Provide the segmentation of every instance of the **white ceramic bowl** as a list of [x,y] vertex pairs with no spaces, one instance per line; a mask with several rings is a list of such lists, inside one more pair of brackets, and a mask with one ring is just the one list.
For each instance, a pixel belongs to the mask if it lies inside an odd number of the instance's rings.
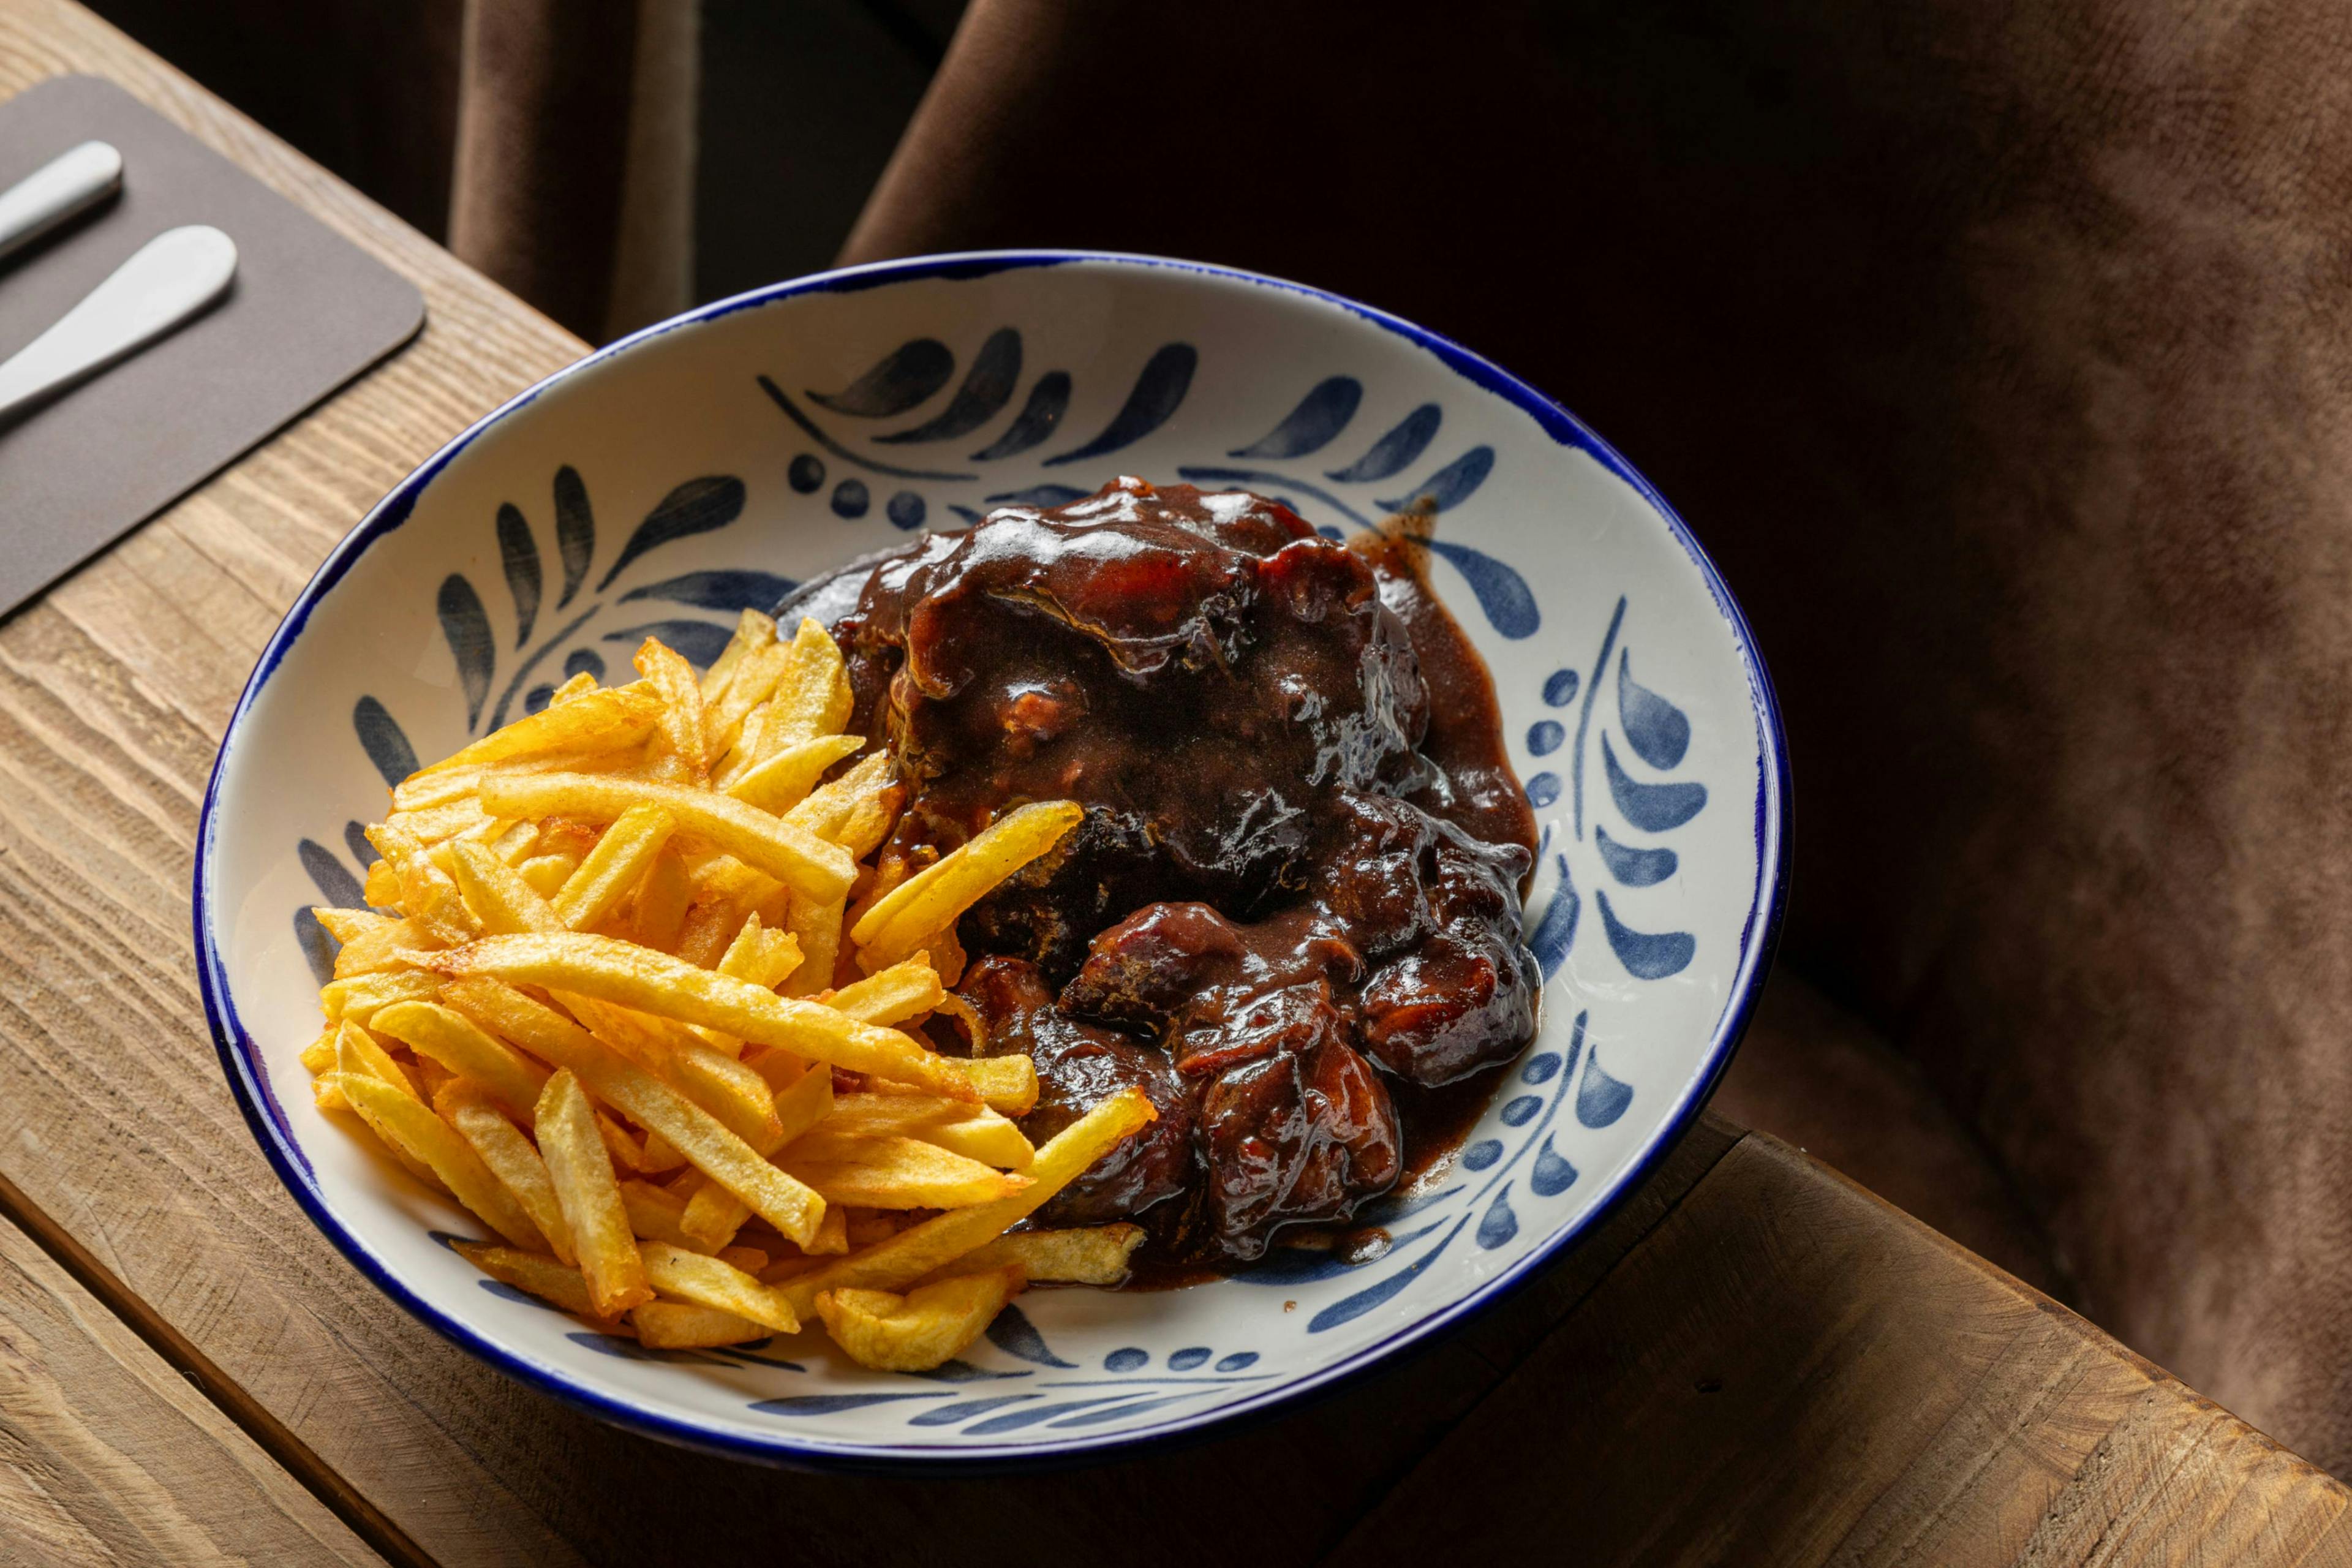
[[[491,1364],[614,1421],[709,1448],[783,1459],[988,1464],[1130,1445],[1265,1408],[1358,1370],[1494,1300],[1574,1239],[1686,1129],[1740,1035],[1769,964],[1784,888],[1787,769],[1768,678],[1732,598],[1688,532],[1639,475],[1562,409],[1494,365],[1410,323],[1304,287],[1197,265],[1133,257],[1022,253],[924,258],[807,278],[703,309],[604,349],[492,413],[405,479],[336,548],[272,637],[236,710],[203,812],[194,908],[202,989],[229,1079],[263,1148],[306,1211],[353,1263],[407,1309]],[[741,605],[770,605],[791,583],[926,526],[956,526],[994,502],[1088,492],[1118,472],[1269,493],[1342,535],[1424,492],[1438,498],[1436,583],[1493,669],[1511,752],[1544,833],[1528,931],[1548,979],[1540,1035],[1496,1080],[1492,1103],[1438,1190],[1375,1211],[1393,1247],[1355,1268],[1302,1252],[1239,1278],[1179,1291],[1032,1290],[961,1361],[929,1375],[872,1373],[843,1362],[814,1331],[734,1352],[646,1352],[484,1279],[437,1238],[479,1227],[312,1105],[298,1053],[317,1033],[316,969],[330,960],[306,907],[354,903],[386,782],[525,710],[575,668],[620,671],[647,630],[707,660]]]

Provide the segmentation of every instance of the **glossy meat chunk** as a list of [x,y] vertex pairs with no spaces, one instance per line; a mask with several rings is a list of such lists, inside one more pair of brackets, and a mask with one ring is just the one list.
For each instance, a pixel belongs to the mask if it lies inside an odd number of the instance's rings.
[[1010,508],[856,567],[855,601],[842,584],[815,585],[810,602],[832,608],[857,699],[856,732],[895,742],[911,796],[886,852],[917,863],[960,844],[1009,805],[1074,798],[1087,809],[1077,828],[965,915],[958,937],[976,960],[959,988],[991,1021],[992,1048],[1033,1055],[1043,1090],[1027,1129],[1041,1140],[1117,1089],[1139,1084],[1161,1110],[1153,1128],[1055,1202],[1056,1221],[1144,1216],[1163,1254],[1214,1261],[1258,1257],[1284,1225],[1340,1219],[1397,1181],[1408,1138],[1381,1074],[1434,1086],[1507,1058],[1531,1035],[1538,978],[1521,942],[1519,885],[1531,861],[1532,821],[1504,760],[1485,671],[1393,542],[1358,551],[1318,535],[1284,506],[1253,496],[1125,480],[1060,509]]

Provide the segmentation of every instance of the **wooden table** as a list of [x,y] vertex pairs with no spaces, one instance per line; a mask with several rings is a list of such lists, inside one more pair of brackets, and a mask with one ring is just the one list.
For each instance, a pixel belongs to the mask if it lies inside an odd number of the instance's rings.
[[1707,1120],[1585,1244],[1515,1298],[1432,1348],[1294,1415],[1185,1449],[1100,1468],[1009,1479],[928,1482],[775,1472],[699,1457],[609,1429],[495,1374],[401,1314],[345,1265],[280,1190],[233,1106],[202,1021],[190,963],[188,896],[197,803],[223,725],[257,649],[319,558],[381,491],[477,416],[584,347],[66,0],[0,0],[0,97],[67,70],[110,76],[419,282],[431,314],[419,341],[0,627],[0,1562],[399,1563],[965,1562],[980,1564],[1250,1553],[1252,1561],[1684,1563],[2352,1563],[2346,1490],[2053,1304],[1777,1142]]

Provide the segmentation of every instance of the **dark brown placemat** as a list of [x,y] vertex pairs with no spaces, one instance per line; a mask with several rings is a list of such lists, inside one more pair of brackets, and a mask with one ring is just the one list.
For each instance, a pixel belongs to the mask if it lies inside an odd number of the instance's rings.
[[0,430],[0,616],[16,608],[414,335],[424,320],[421,293],[409,282],[109,82],[81,75],[47,80],[0,105],[0,188],[81,142],[95,138],[111,142],[124,157],[123,191],[111,204],[0,265],[0,359],[30,342],[151,237],[183,224],[207,223],[229,234],[240,252],[236,279],[221,304],[146,351]]

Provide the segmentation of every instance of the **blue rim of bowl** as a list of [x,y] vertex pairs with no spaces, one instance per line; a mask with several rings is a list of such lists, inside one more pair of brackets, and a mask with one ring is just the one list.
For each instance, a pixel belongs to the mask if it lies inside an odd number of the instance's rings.
[[[426,1326],[510,1376],[615,1425],[676,1444],[739,1458],[847,1470],[973,1473],[1124,1457],[1262,1418],[1322,1394],[1496,1305],[1605,1219],[1681,1142],[1712,1092],[1756,1009],[1780,932],[1790,867],[1790,767],[1777,698],[1746,618],[1706,552],[1664,498],[1607,443],[1558,403],[1482,356],[1406,320],[1323,289],[1240,269],[1155,256],[1074,250],[1003,250],[919,257],[814,274],[713,302],[626,336],[552,374],[476,422],[404,478],[333,548],[273,632],[232,713],[202,802],[193,890],[193,922],[200,994],[229,1086],[267,1158],[310,1219],[367,1279]],[[294,1142],[228,993],[225,965],[213,933],[208,888],[222,775],[247,713],[303,630],[312,609],[375,541],[402,525],[441,469],[484,433],[554,387],[658,336],[803,294],[856,291],[917,279],[968,280],[1003,271],[1091,263],[1186,272],[1229,284],[1276,289],[1340,309],[1427,351],[1453,372],[1519,407],[1556,441],[1589,453],[1642,496],[1692,562],[1731,633],[1748,679],[1759,742],[1759,775],[1754,809],[1759,880],[1743,926],[1740,963],[1702,1065],[1640,1154],[1617,1173],[1599,1200],[1505,1271],[1395,1332],[1332,1363],[1223,1407],[1126,1433],[978,1449],[916,1445],[830,1444],[787,1433],[768,1436],[646,1411],[510,1351],[423,1299],[335,1217]]]

